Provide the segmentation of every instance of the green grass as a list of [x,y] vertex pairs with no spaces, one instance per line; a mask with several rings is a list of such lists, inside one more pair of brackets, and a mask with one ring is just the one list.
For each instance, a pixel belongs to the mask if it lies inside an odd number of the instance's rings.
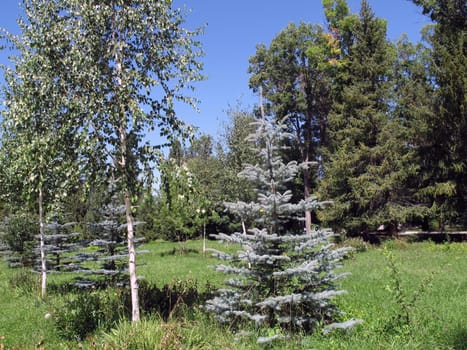
[[55,332],[54,325],[50,322],[46,322],[45,316],[49,311],[47,305],[41,301],[37,293],[31,293],[28,291],[17,289],[12,289],[9,282],[13,278],[17,271],[6,269],[3,266],[0,272],[0,339],[0,344],[4,344],[7,349],[14,346],[20,349],[32,349],[45,342],[56,344],[59,340]]
[[345,270],[353,273],[341,285],[349,294],[339,300],[342,309],[348,311],[349,316],[361,318],[366,322],[347,334],[336,333],[327,338],[315,337],[314,348],[321,349],[467,349],[467,245],[463,244],[437,245],[430,243],[405,244],[395,245],[391,242],[385,247],[393,254],[398,270],[397,278],[401,285],[401,292],[409,303],[415,300],[409,309],[410,324],[398,328],[394,318],[401,313],[401,304],[396,302],[394,288],[390,288],[395,278],[390,272],[387,254],[383,248],[371,249],[367,252],[361,253],[354,259],[346,262]]
[[[336,331],[326,336],[318,334],[275,345],[275,349],[467,349],[467,244],[448,244],[387,242],[383,247],[371,248],[365,252],[359,253],[345,262],[343,270],[353,273],[340,283],[349,293],[336,300],[341,310],[347,313],[343,320],[351,317],[364,319],[364,323],[347,332]],[[137,327],[124,320],[112,330],[107,332],[99,331],[80,346],[84,349],[223,349],[239,350],[260,348],[251,340],[234,341],[235,335],[217,324],[196,307],[186,314],[186,318],[175,318],[165,322],[156,316],[143,320]],[[45,318],[58,295],[50,295],[47,302],[40,301],[35,292],[25,289],[13,289],[10,282],[19,271],[7,269],[3,266],[0,271],[0,338],[0,349],[29,349],[74,349],[78,347],[77,342],[67,342],[58,336],[51,320]],[[139,256],[138,263],[144,264],[138,268],[138,273],[159,286],[185,280],[197,281],[200,289],[204,289],[207,283],[218,286],[222,284],[223,276],[210,269],[210,265],[216,264],[217,259],[202,256],[202,241],[191,241],[183,244],[186,254],[180,254],[181,247],[178,243],[152,242],[141,247],[151,253]],[[405,309],[409,315],[409,323],[397,322],[397,318]],[[216,242],[208,242],[209,247],[218,249],[222,246]],[[57,283],[63,281],[65,277],[52,276],[51,280]],[[391,256],[395,266],[390,269]],[[237,247],[226,247],[233,250]]]
[[[207,283],[217,286],[221,285],[224,279],[223,275],[215,272],[211,267],[220,262],[217,259],[212,257],[208,251],[204,257],[202,253],[202,241],[191,241],[180,243],[175,243],[160,241],[145,244],[140,250],[148,250],[149,253],[139,255],[137,260],[138,268],[138,274],[151,282],[153,282],[160,286],[173,283],[175,281],[197,280],[201,288],[205,287]],[[207,248],[221,250],[227,248],[215,241],[207,241]],[[227,250],[233,251],[238,248],[234,246],[228,246]]]

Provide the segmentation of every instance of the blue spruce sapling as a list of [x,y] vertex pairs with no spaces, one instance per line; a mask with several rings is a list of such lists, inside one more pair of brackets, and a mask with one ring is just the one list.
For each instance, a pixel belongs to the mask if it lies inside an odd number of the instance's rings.
[[[128,258],[128,248],[124,233],[126,227],[126,223],[122,223],[126,208],[122,205],[118,205],[119,198],[118,194],[113,194],[113,183],[109,187],[110,201],[99,211],[100,221],[87,223],[88,228],[95,238],[86,244],[87,249],[74,257],[79,261],[79,267],[76,271],[87,276],[77,278],[76,286],[86,288],[100,286],[118,286],[125,285],[128,278],[127,260]],[[142,238],[135,238],[135,247],[138,247],[144,239]],[[136,228],[141,222],[134,222]],[[138,251],[138,253],[144,253],[144,251]]]
[[[231,276],[225,283],[226,287],[219,290],[215,297],[207,302],[206,308],[212,311],[221,322],[230,324],[238,328],[245,324],[253,324],[261,334],[263,329],[269,336],[258,338],[258,342],[266,342],[302,331],[311,332],[320,324],[333,324],[335,328],[349,327],[360,321],[357,320],[335,325],[331,322],[339,312],[335,305],[331,302],[332,298],[346,292],[336,289],[335,281],[346,275],[333,272],[349,248],[334,249],[329,239],[334,235],[330,230],[318,229],[309,234],[304,231],[296,233],[290,231],[290,223],[296,220],[303,220],[304,210],[312,210],[321,205],[315,198],[292,203],[292,192],[286,187],[303,167],[307,167],[311,164],[300,164],[295,161],[285,164],[281,157],[284,141],[294,136],[286,132],[286,127],[283,122],[275,123],[264,119],[256,123],[257,129],[248,139],[258,151],[260,162],[255,165],[247,164],[239,175],[255,183],[258,201],[249,203],[242,202],[225,203],[228,210],[238,214],[247,213],[256,218],[256,226],[245,232],[238,232],[229,236],[221,233],[215,236],[218,240],[238,244],[242,249],[233,255],[217,251],[213,254],[227,263],[218,266],[217,270]],[[279,331],[271,336],[271,328]]]

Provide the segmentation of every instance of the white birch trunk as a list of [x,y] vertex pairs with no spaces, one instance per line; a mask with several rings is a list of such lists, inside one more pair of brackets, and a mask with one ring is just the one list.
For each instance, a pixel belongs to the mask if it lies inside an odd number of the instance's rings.
[[127,226],[127,238],[128,244],[129,262],[130,288],[131,292],[132,310],[132,321],[134,322],[140,320],[139,301],[138,288],[139,290],[136,272],[136,254],[134,242],[134,232],[133,217],[131,211],[131,199],[128,190],[125,194],[125,206]]
[[[304,197],[306,201],[310,196],[310,169],[307,167],[304,171],[303,178],[304,176]],[[305,230],[307,234],[311,234],[311,228],[312,222],[311,211],[309,210],[305,210]],[[307,154],[304,162],[308,163],[309,159]]]
[[203,226],[203,255],[205,258],[206,254],[206,224],[204,221]]
[[43,300],[46,296],[47,274],[46,260],[45,245],[45,225],[43,211],[43,198],[42,185],[39,189],[38,203],[39,211],[39,224],[40,248],[41,270],[41,297]]
[[[124,174],[124,184],[125,188],[124,199],[127,228],[127,243],[129,259],[128,264],[132,310],[132,322],[136,322],[140,321],[139,299],[138,290],[139,289],[136,271],[136,252],[134,242],[134,222],[131,210],[131,194],[128,188],[128,178]],[[119,164],[121,171],[125,174],[127,170],[127,130],[126,117],[124,112],[124,108],[120,105],[119,112],[120,122],[117,128],[120,142],[120,150],[121,154]],[[122,54],[116,45],[114,56],[116,65],[117,77],[117,87],[122,86]],[[114,36],[115,42],[118,42],[118,35],[115,31]],[[117,27],[116,23],[113,24]]]

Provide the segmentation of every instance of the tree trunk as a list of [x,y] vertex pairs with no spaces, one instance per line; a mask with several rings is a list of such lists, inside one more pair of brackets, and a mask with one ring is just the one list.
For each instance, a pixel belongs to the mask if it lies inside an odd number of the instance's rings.
[[205,258],[206,254],[206,224],[204,221],[203,226],[203,255]]
[[245,223],[246,222],[242,219],[241,221],[243,233],[245,235],[247,235],[247,231]]
[[[127,178],[127,144],[127,137],[125,119],[124,113],[122,114],[120,120],[121,120],[121,124],[118,129],[120,144],[120,149],[121,153],[119,165],[124,179],[124,199],[127,228],[127,240],[129,260],[128,267],[129,272],[132,308],[132,321],[136,322],[140,320],[138,288],[138,284],[136,272],[136,254],[134,242],[134,222],[131,210],[131,193],[128,187],[131,180]],[[117,63],[117,69],[121,72],[121,65]]]
[[[115,57],[116,81],[117,88],[116,97],[116,104],[118,104],[119,124],[117,128],[120,144],[120,159],[116,166],[119,167],[123,176],[125,211],[127,227],[127,236],[128,254],[129,258],[128,262],[128,266],[130,281],[130,285],[132,309],[132,322],[136,322],[140,321],[138,285],[136,270],[136,254],[134,242],[134,222],[131,210],[131,193],[128,186],[133,179],[128,178],[127,159],[128,155],[127,142],[127,123],[125,113],[125,108],[119,99],[118,92],[122,84],[122,78],[123,74],[122,65],[123,60],[122,53],[118,47],[120,46],[115,44],[114,59]],[[119,43],[119,32],[116,19],[114,16],[114,26],[118,29],[113,33],[115,43]]]
[[139,303],[138,288],[138,284],[136,272],[136,254],[134,242],[134,232],[133,217],[131,211],[131,198],[128,189],[125,193],[125,206],[127,226],[127,239],[128,243],[129,263],[130,287],[131,292],[132,310],[132,321],[134,322],[140,320]]
[[[310,171],[307,167],[305,170],[304,168],[304,196],[305,200],[309,198],[310,196]],[[305,230],[307,234],[311,234],[311,226],[312,222],[311,215],[311,211],[309,210],[305,210]]]
[[39,224],[40,248],[41,270],[41,297],[43,300],[46,296],[47,271],[46,263],[45,242],[45,225],[43,211],[43,197],[42,186],[40,186],[39,191],[38,199],[39,215]]

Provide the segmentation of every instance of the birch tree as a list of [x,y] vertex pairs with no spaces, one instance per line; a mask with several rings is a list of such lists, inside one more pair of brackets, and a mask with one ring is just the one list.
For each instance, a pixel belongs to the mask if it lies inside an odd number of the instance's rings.
[[76,146],[78,132],[69,109],[69,99],[66,75],[67,70],[64,58],[69,47],[67,37],[62,35],[64,31],[64,22],[57,16],[61,9],[56,1],[43,2],[34,0],[22,2],[25,16],[19,20],[21,37],[5,33],[3,37],[18,53],[11,57],[12,66],[5,67],[5,85],[2,90],[5,108],[2,112],[2,161],[1,194],[10,206],[18,206],[18,202],[24,203],[38,213],[38,228],[40,240],[41,278],[41,296],[46,297],[47,268],[46,264],[45,237],[46,218],[48,211],[57,210],[56,205],[66,196],[76,178],[77,163]]
[[175,112],[175,105],[178,100],[195,106],[195,101],[186,95],[193,89],[192,82],[200,79],[201,64],[197,61],[201,54],[200,45],[195,39],[200,30],[191,31],[183,28],[183,11],[172,9],[172,1],[135,0],[131,1],[115,0],[66,0],[70,29],[73,33],[74,49],[70,59],[75,74],[72,82],[78,103],[82,109],[82,127],[87,130],[86,151],[93,161],[89,165],[106,169],[108,175],[117,180],[119,189],[124,199],[129,259],[128,263],[130,279],[133,321],[139,321],[138,283],[137,279],[133,203],[137,200],[139,182],[138,177],[141,173],[142,165],[150,161],[153,148],[146,140],[149,132],[155,132],[171,141],[176,134],[188,135],[190,129]]
[[[124,199],[129,257],[129,269],[132,304],[132,320],[139,320],[138,288],[134,242],[134,209],[132,205],[137,198],[140,170],[143,164],[150,161],[154,149],[147,141],[150,132],[156,132],[170,142],[175,134],[187,135],[191,130],[174,111],[177,100],[195,106],[195,101],[187,96],[193,88],[192,82],[201,78],[198,58],[201,54],[200,45],[195,39],[200,31],[183,29],[183,11],[172,9],[172,1],[129,0],[23,0],[27,15],[23,30],[22,58],[12,72],[8,99],[12,100],[6,113],[12,141],[24,148],[9,148],[15,155],[27,157],[27,161],[12,161],[12,167],[18,167],[31,174],[29,191],[37,194],[40,204],[44,198],[44,187],[55,160],[60,160],[60,169],[72,169],[62,161],[62,152],[69,148],[57,146],[69,145],[75,150],[78,158],[87,161],[87,173],[83,176],[88,180],[99,174],[118,180],[118,185]],[[66,172],[57,177],[62,181],[46,186],[53,189],[71,175]],[[25,120],[20,134],[17,128]],[[42,213],[42,203],[38,211]]]

